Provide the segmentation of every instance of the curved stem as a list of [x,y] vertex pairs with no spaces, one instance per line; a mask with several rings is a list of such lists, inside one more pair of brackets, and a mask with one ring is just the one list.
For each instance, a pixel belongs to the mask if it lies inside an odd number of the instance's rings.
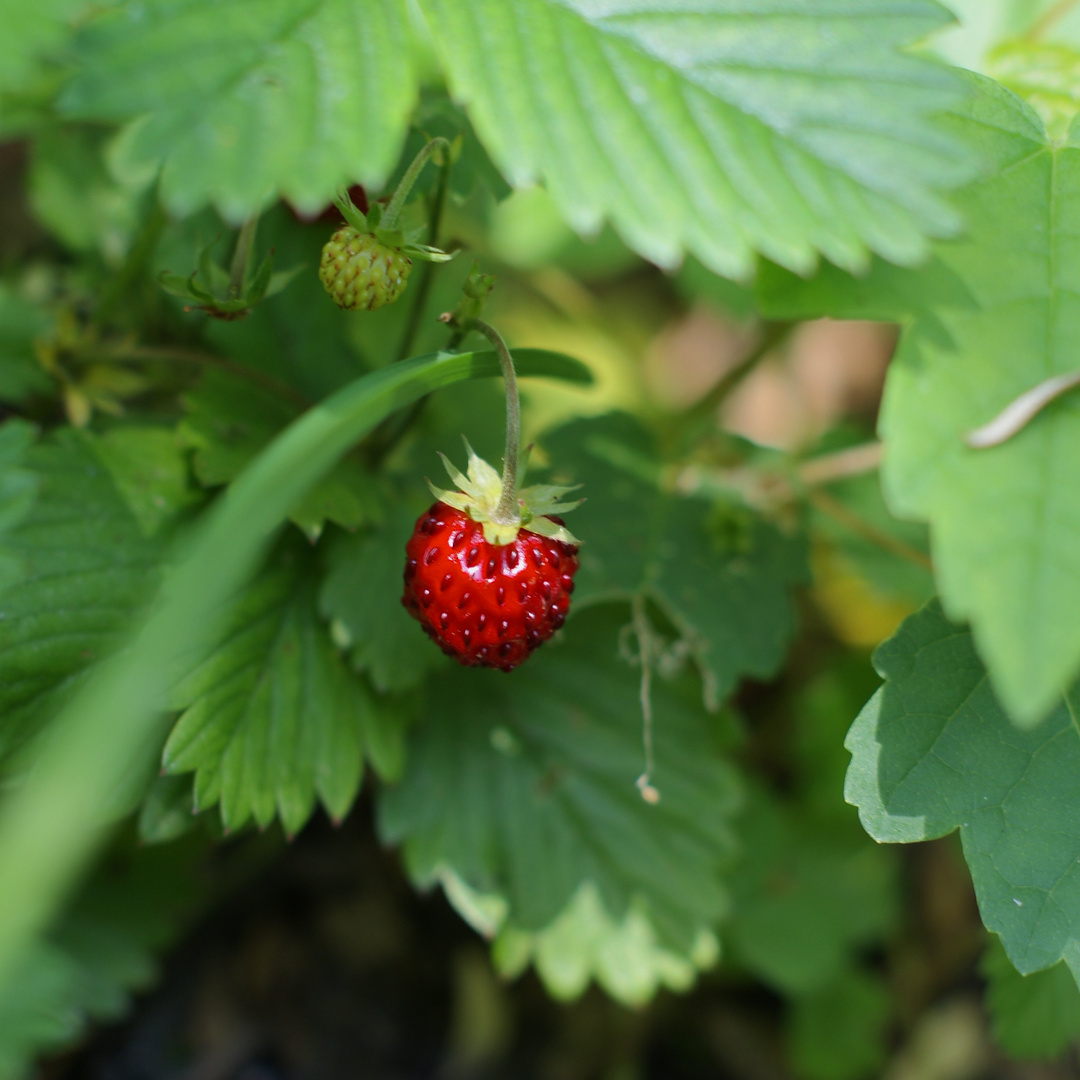
[[436,137],[428,142],[418,153],[404,174],[382,216],[380,227],[389,231],[395,228],[404,203],[428,159],[437,149],[449,154],[450,144],[448,140],[442,137]]
[[476,331],[487,337],[494,347],[499,358],[505,385],[506,401],[506,438],[502,480],[502,493],[494,514],[495,521],[501,524],[518,524],[520,517],[517,506],[517,480],[520,439],[520,407],[516,375],[512,357],[503,339],[494,328],[482,320],[473,318],[465,323],[463,329]]

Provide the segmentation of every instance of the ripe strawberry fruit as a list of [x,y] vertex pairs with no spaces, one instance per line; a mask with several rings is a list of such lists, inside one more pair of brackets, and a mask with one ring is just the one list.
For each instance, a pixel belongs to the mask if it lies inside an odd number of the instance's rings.
[[352,311],[377,309],[398,299],[405,288],[412,268],[412,260],[399,248],[384,244],[374,233],[361,231],[351,225],[344,225],[336,231],[322,249],[319,277],[330,296],[339,307]]
[[569,489],[544,485],[522,490],[517,497],[522,519],[516,527],[491,520],[502,490],[502,481],[494,469],[471,451],[468,478],[445,464],[461,490],[449,493],[432,488],[438,500],[418,519],[407,544],[403,604],[444,651],[466,666],[487,666],[509,671],[523,662],[537,646],[550,638],[566,619],[578,564],[578,543],[552,509],[571,510],[575,504],[563,505],[558,501]]

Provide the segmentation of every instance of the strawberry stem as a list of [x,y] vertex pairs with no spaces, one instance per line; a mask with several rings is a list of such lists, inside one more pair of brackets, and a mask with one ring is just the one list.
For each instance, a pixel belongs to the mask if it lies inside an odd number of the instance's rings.
[[496,330],[489,324],[477,318],[470,318],[462,325],[464,330],[475,330],[489,339],[498,354],[505,385],[506,399],[506,438],[502,478],[502,490],[499,502],[492,516],[498,524],[515,525],[520,523],[521,518],[517,503],[518,461],[521,429],[519,396],[513,359],[505,342]]
[[441,136],[430,140],[418,153],[404,174],[382,216],[380,227],[388,231],[395,229],[404,203],[428,159],[439,149],[448,155],[451,149],[449,141]]

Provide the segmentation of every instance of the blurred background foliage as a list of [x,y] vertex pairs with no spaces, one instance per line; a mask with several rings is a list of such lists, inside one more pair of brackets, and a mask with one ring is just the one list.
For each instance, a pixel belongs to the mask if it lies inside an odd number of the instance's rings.
[[[544,187],[511,191],[442,87],[421,40],[415,66],[429,76],[403,162],[433,133],[464,136],[439,241],[469,253],[434,273],[415,335],[412,299],[358,318],[335,309],[313,273],[333,220],[279,201],[259,219],[258,246],[299,276],[242,321],[215,321],[161,291],[160,272],[190,273],[203,247],[226,259],[234,228],[209,207],[183,216],[160,209],[156,181],[106,123],[61,121],[51,109],[55,70],[21,72],[0,117],[0,409],[0,580],[9,585],[0,630],[3,783],[19,784],[47,718],[118,639],[163,575],[162,550],[296,415],[358,376],[446,342],[434,314],[454,307],[473,256],[499,279],[487,316],[517,348],[557,349],[589,364],[592,386],[526,380],[524,424],[539,467],[587,481],[580,530],[608,560],[584,571],[567,632],[507,686],[480,685],[427,646],[398,605],[400,547],[443,449],[458,461],[461,434],[492,461],[503,443],[500,387],[471,382],[434,394],[406,432],[390,426],[299,504],[260,576],[231,602],[228,640],[210,672],[196,660],[171,701],[178,722],[112,808],[120,830],[62,917],[0,997],[0,1077],[290,1077],[819,1080],[1077,1077],[1080,994],[1063,965],[1023,978],[982,928],[956,836],[901,849],[873,843],[843,798],[846,729],[878,684],[868,653],[934,594],[926,528],[889,514],[870,457],[854,468],[801,475],[798,467],[869,452],[896,328],[881,322],[763,320],[752,288],[715,275],[693,256],[666,273],[640,258],[609,226],[582,240]],[[1028,93],[1054,131],[1080,106],[1080,14],[1051,4],[957,2],[964,23],[926,46]],[[524,799],[505,813],[493,791],[539,789],[568,743],[575,784],[616,823],[618,840],[581,874],[508,852],[502,831],[525,837],[536,821]],[[640,770],[640,639],[627,632],[636,602],[655,634],[658,812],[623,782]],[[250,736],[271,724],[254,688],[271,678],[293,729],[332,699],[318,749],[286,741],[245,773]],[[742,641],[705,603],[767,614],[775,639]],[[649,554],[617,550],[637,515],[667,523],[666,543]],[[1042,15],[1054,22],[1035,64],[1018,39]],[[640,472],[668,469],[698,501],[677,498]],[[566,809],[557,826],[589,848],[591,826]],[[740,559],[734,582],[697,573],[721,556]],[[438,178],[430,169],[410,210],[420,223]],[[671,868],[667,848],[697,842],[704,855]],[[587,735],[575,728],[573,707],[587,701],[597,724]],[[529,724],[500,725],[528,700]],[[783,488],[800,474],[808,497]]]

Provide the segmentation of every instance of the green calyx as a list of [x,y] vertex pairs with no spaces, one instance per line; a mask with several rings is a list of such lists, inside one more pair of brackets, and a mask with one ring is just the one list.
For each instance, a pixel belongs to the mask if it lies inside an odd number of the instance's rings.
[[[513,510],[507,514],[502,506],[503,480],[498,471],[476,454],[466,440],[469,463],[467,475],[461,473],[444,455],[440,454],[448,473],[459,490],[446,492],[428,481],[431,491],[438,500],[465,513],[483,526],[485,540],[492,545],[506,545],[514,542],[520,531],[524,530],[577,546],[581,543],[566,527],[551,519],[548,515],[566,513],[576,508],[583,500],[561,501],[577,487],[540,484],[518,490]],[[527,455],[523,455],[519,478],[524,475]]]

